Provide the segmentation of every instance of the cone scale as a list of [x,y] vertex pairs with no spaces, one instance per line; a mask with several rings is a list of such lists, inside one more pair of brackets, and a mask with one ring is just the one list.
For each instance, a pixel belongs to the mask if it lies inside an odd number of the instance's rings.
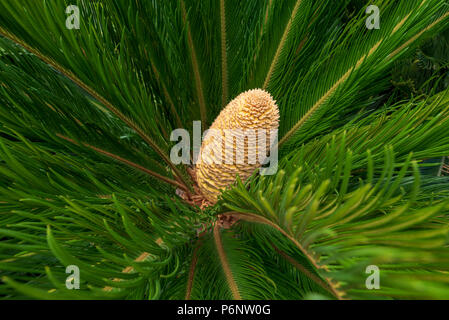
[[[215,203],[223,190],[236,182],[237,174],[243,182],[252,175],[254,171],[261,166],[262,161],[250,162],[247,157],[258,153],[258,147],[262,142],[267,155],[270,148],[269,140],[271,131],[279,129],[279,111],[275,101],[269,93],[261,89],[254,89],[242,93],[233,100],[222,110],[209,129],[214,129],[215,133],[221,136],[221,141],[213,136],[206,135],[202,143],[200,154],[202,159],[196,165],[196,176],[198,185],[202,194],[208,201]],[[257,134],[249,137],[240,134],[246,132],[257,132],[265,130],[267,141],[258,141]],[[232,150],[225,146],[226,136],[231,130],[235,138]],[[237,162],[236,150],[243,152],[244,158],[243,163]],[[232,155],[232,164],[228,161]],[[231,152],[227,159],[226,152]]]

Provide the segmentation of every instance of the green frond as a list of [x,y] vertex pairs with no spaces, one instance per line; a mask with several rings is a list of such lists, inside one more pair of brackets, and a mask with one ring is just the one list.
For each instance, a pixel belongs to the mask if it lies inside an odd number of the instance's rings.
[[[342,32],[340,36],[335,38],[336,44],[333,48],[331,41],[322,51],[319,64],[314,65],[303,74],[294,74],[299,77],[295,85],[290,88],[291,94],[279,94],[282,99],[280,103],[284,126],[280,130],[280,145],[288,144],[293,147],[322,132],[326,129],[337,124],[333,110],[345,115],[349,111],[346,106],[351,106],[358,105],[358,109],[367,105],[367,100],[374,90],[378,92],[382,90],[385,85],[384,76],[393,61],[401,56],[425,37],[436,33],[448,15],[443,2],[426,2],[422,5],[418,2],[383,2],[379,7],[382,14],[382,28],[378,30],[369,30],[365,27],[364,8],[354,24],[349,24]],[[310,86],[314,79],[323,79],[315,86]],[[284,112],[283,106],[288,106]],[[331,74],[327,70],[333,70]]]
[[[400,139],[390,139],[391,145],[387,145],[377,152],[362,143],[375,143],[375,139],[366,139],[366,135],[358,135],[343,130],[340,141],[328,140],[319,147],[316,142],[305,145],[281,162],[279,171],[275,177],[255,177],[247,183],[248,188],[241,183],[223,195],[222,205],[238,219],[247,223],[269,227],[292,246],[297,254],[325,279],[330,278],[331,283],[339,281],[343,298],[363,298],[365,273],[364,268],[373,264],[386,272],[382,274],[384,290],[377,290],[376,295],[390,297],[389,289],[395,288],[395,296],[400,294],[404,297],[419,297],[421,292],[416,289],[432,278],[405,276],[396,278],[393,273],[389,276],[391,269],[420,273],[426,271],[435,276],[447,272],[445,264],[446,250],[445,245],[448,237],[447,216],[448,205],[447,188],[449,181],[441,177],[436,185],[436,177],[420,176],[418,163],[415,157],[440,151],[447,155],[449,144],[444,140],[435,141],[435,146],[421,143],[430,149],[414,148],[417,152],[408,154],[394,153],[393,148]],[[408,116],[407,108],[402,108],[390,116],[390,120],[374,122],[371,128],[376,128],[376,137],[382,137],[382,129],[391,129],[391,124],[406,120],[403,130],[406,135],[408,127],[415,125]],[[420,121],[420,126],[429,130],[427,123],[440,120],[443,129],[447,110],[446,104],[434,102],[437,107],[415,107],[411,113],[415,120],[418,112],[439,112],[440,117],[435,116],[425,121]],[[260,232],[257,236],[269,246],[273,239],[269,232]],[[440,284],[434,296],[426,290],[426,298],[437,298],[444,285]],[[420,133],[419,126],[413,128],[413,133]],[[347,135],[352,141],[344,140]],[[409,132],[408,139],[414,138]]]

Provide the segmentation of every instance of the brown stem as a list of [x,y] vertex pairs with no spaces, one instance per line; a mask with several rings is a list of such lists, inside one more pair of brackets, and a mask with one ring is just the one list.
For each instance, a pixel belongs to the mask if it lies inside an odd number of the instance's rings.
[[205,100],[203,86],[197,57],[190,26],[187,17],[187,13],[185,7],[184,0],[180,0],[181,8],[182,18],[187,30],[187,40],[190,51],[190,55],[193,71],[196,90],[197,97],[200,110],[201,120],[204,128],[205,128],[207,119],[206,101]]
[[226,216],[231,216],[239,220],[243,220],[249,222],[253,222],[268,225],[279,231],[291,241],[292,241],[299,250],[308,258],[315,268],[320,269],[328,269],[324,266],[318,265],[314,258],[310,254],[296,239],[281,228],[277,225],[264,217],[253,214],[248,213],[232,212],[228,212],[221,215]]
[[16,43],[59,72],[74,83],[80,87],[91,96],[98,101],[111,112],[137,133],[145,142],[149,144],[170,167],[176,176],[182,181],[186,189],[189,184],[185,181],[183,176],[158,145],[139,127],[130,119],[127,117],[108,101],[93,89],[87,85],[72,72],[59,65],[57,62],[41,53],[40,51],[32,47],[6,30],[0,27],[0,35]]
[[[167,183],[183,189],[184,190],[188,191],[184,184],[161,175],[142,166],[116,155],[109,152],[93,146],[86,143],[81,144],[95,151],[127,165],[145,173]],[[58,133],[56,135],[61,138],[76,145],[80,145],[75,141]]]
[[216,222],[213,231],[216,247],[218,252],[222,267],[227,281],[233,296],[234,300],[242,300],[239,292],[238,287],[235,281],[231,270],[227,258],[222,242],[220,232],[220,228],[221,228],[220,224]]
[[193,287],[193,283],[194,279],[195,271],[198,259],[198,251],[202,245],[202,240],[200,237],[197,241],[197,245],[195,247],[193,254],[192,260],[189,271],[189,275],[188,278],[186,291],[185,300],[190,300],[192,287]]
[[[294,244],[309,261],[316,269],[323,269],[328,272],[327,266],[323,265],[319,265],[316,260],[302,245],[299,241],[289,234],[284,230],[274,223],[266,218],[258,215],[249,213],[232,212],[228,212],[221,215],[224,216],[232,217],[238,220],[241,220],[249,222],[258,223],[270,226],[282,233],[286,237]],[[337,292],[336,287],[332,282],[330,278],[325,278],[328,286],[332,288]],[[342,296],[338,293],[338,297]]]
[[342,294],[336,290],[336,288],[328,283],[327,283],[311,272],[297,261],[286,253],[278,248],[273,244],[271,244],[275,251],[277,252],[298,270],[303,273],[310,279],[316,283],[324,289],[329,292],[338,299],[342,301]]

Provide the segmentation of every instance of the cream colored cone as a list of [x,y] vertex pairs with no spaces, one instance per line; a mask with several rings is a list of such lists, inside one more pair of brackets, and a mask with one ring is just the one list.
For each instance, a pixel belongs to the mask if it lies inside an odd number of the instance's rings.
[[[209,136],[204,139],[201,148],[201,161],[196,166],[197,182],[202,193],[209,201],[215,203],[221,192],[236,181],[237,173],[243,182],[260,166],[260,162],[253,164],[249,163],[248,159],[248,155],[258,154],[256,145],[258,144],[257,135],[248,140],[236,134],[237,148],[229,150],[233,153],[233,164],[226,163],[225,136],[225,130],[234,130],[233,133],[245,130],[252,130],[263,129],[265,130],[268,141],[263,142],[266,147],[266,155],[270,147],[269,140],[271,130],[278,129],[279,123],[279,111],[275,102],[269,93],[261,89],[253,89],[240,94],[226,106],[215,120],[209,129],[215,129],[222,136],[222,142]],[[240,148],[244,148],[244,159],[243,164],[236,163],[236,151]],[[218,152],[210,152],[210,150],[216,151]],[[220,156],[220,147],[222,151]],[[221,163],[217,163],[221,159]]]

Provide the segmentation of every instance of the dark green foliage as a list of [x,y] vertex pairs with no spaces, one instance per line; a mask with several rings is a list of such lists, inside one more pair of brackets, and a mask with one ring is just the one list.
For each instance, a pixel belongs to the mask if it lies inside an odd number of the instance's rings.
[[[447,160],[449,153],[449,99],[446,91],[449,47],[446,41],[449,11],[448,2],[439,0],[351,1],[320,0],[252,1],[226,0],[127,1],[6,0],[0,1],[0,298],[26,298],[49,299],[308,299],[449,298],[449,186]],[[174,166],[169,160],[171,130],[182,127],[191,132],[193,120],[200,120],[205,131],[225,105],[240,92],[259,87],[271,92],[280,109],[280,155],[278,172],[272,176],[255,176],[226,190],[217,204],[203,209],[179,198],[179,190],[192,188],[186,166]],[[65,26],[66,6],[77,3],[81,12],[81,29],[69,31]],[[378,4],[381,14],[380,30],[368,30],[365,26],[367,5]],[[78,265],[81,273],[80,290],[68,290],[65,285],[68,265]],[[368,290],[365,285],[368,265],[377,265],[381,271],[380,290]],[[234,219],[230,228],[222,219]]]

